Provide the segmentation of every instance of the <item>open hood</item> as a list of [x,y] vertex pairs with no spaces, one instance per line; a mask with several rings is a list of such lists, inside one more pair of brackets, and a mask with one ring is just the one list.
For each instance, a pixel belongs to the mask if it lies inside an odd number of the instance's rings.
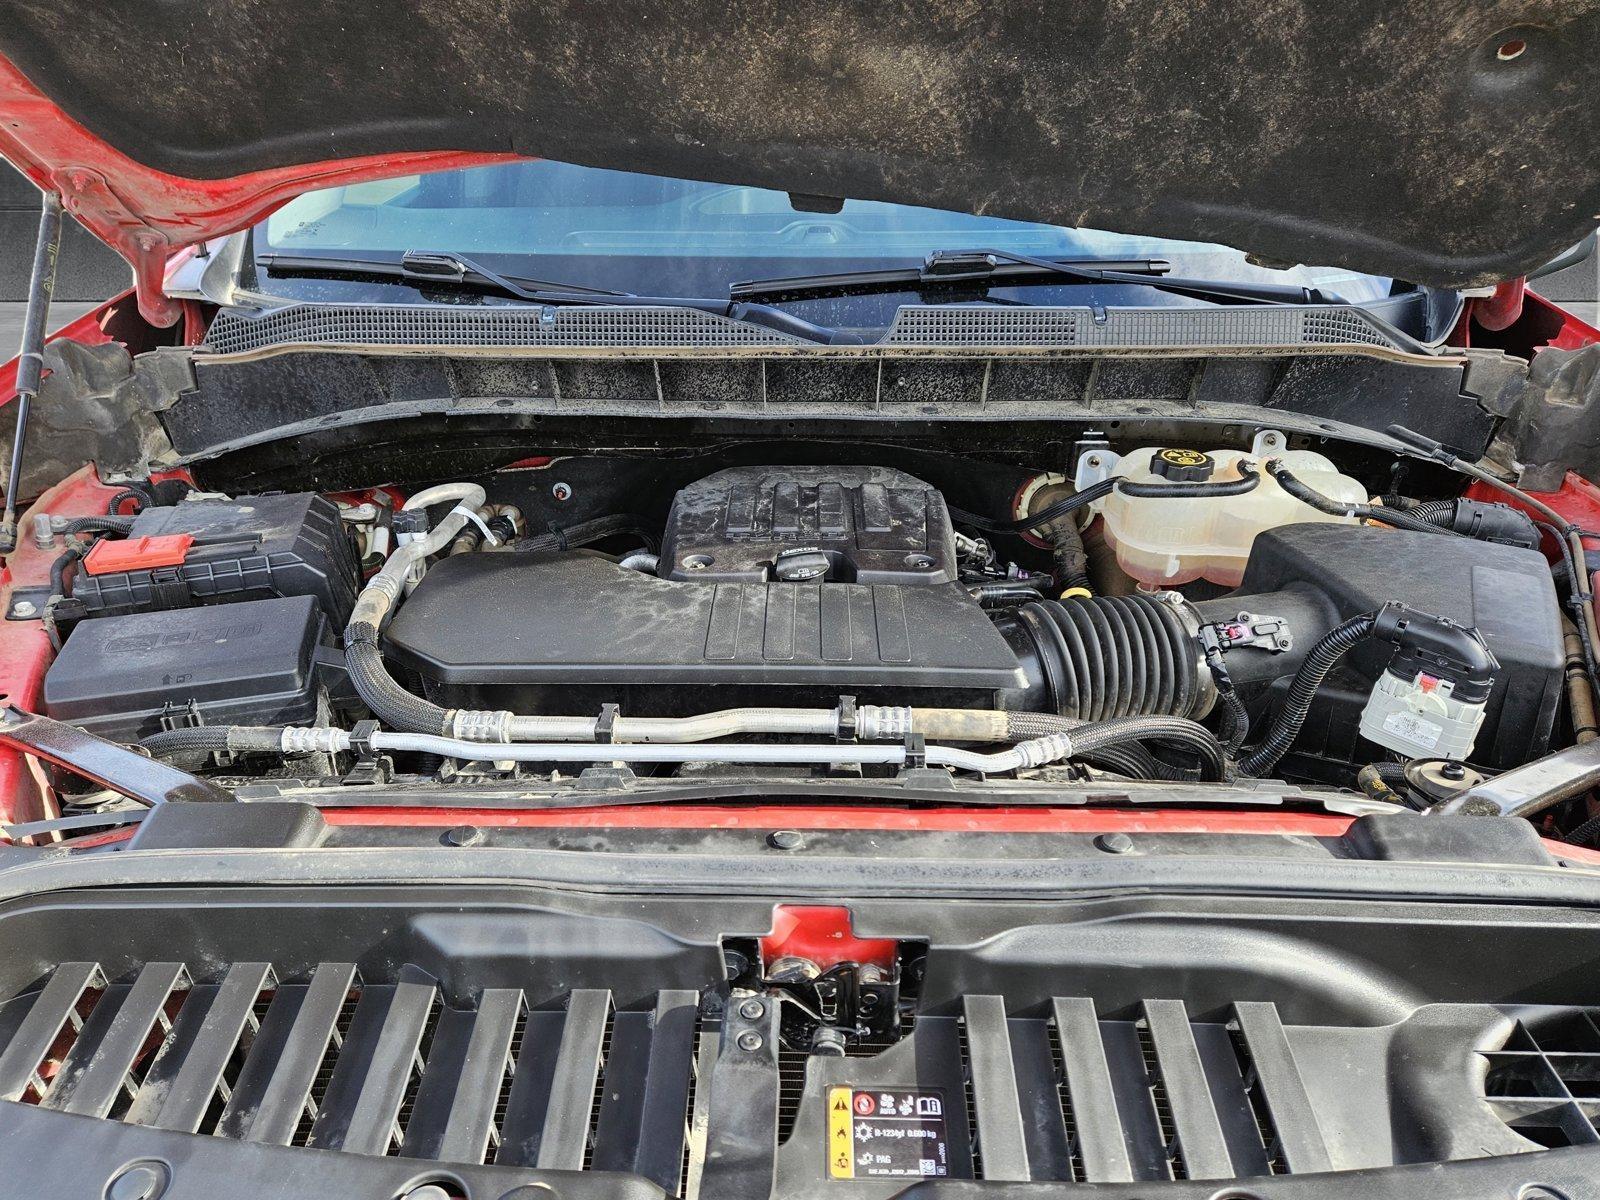
[[915,4],[852,0],[619,0],[589,5],[550,0],[340,0],[142,5],[130,21],[97,0],[0,0],[0,149],[42,187],[60,190],[76,216],[135,263],[146,314],[165,322],[176,314],[159,297],[160,270],[171,248],[243,227],[301,190],[516,155],[783,189],[816,196],[869,198],[1234,245],[1270,260],[1338,265],[1448,287],[1509,279],[1547,260],[1600,223],[1600,3],[1595,0],[1189,0],[919,0]]

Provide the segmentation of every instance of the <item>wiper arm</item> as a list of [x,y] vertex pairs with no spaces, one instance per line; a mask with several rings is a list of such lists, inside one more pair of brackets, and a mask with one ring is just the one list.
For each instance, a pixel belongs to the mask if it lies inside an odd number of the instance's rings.
[[1157,259],[1101,260],[1054,260],[995,250],[939,251],[928,255],[921,267],[825,274],[735,283],[729,292],[735,299],[758,299],[770,303],[861,295],[878,295],[906,291],[924,294],[941,291],[987,291],[999,287],[1045,285],[1063,280],[1081,284],[1116,284],[1149,287],[1166,293],[1218,303],[1295,304],[1343,303],[1319,289],[1296,286],[1169,278],[1170,263]]
[[454,253],[408,252],[399,260],[270,254],[256,256],[255,263],[274,275],[355,276],[407,284],[424,283],[481,292],[487,289],[504,296],[532,304],[559,306],[578,305],[693,309],[821,344],[861,344],[861,337],[815,324],[767,304],[747,302],[740,298],[659,297],[504,275]]
[[542,293],[557,293],[611,297],[625,297],[633,294],[613,290],[502,275],[465,256],[451,252],[407,251],[402,256],[399,264],[403,277],[489,284],[516,298],[535,300]]

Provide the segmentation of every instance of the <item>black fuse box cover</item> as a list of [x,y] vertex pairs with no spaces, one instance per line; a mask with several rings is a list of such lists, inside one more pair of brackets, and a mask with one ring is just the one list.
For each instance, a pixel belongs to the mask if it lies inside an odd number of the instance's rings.
[[298,596],[171,611],[89,619],[79,623],[44,677],[45,710],[49,716],[114,740],[133,741],[161,730],[160,718],[168,706],[182,710],[192,700],[208,725],[310,724],[317,716],[316,657],[325,623],[313,596]]
[[359,566],[354,548],[343,527],[336,504],[312,493],[199,500],[146,510],[137,517],[129,538],[189,534],[196,539],[181,565],[97,575],[79,571],[73,593],[90,613],[136,612],[180,608],[217,601],[282,596],[314,596],[326,616],[340,628],[347,621],[359,587]]

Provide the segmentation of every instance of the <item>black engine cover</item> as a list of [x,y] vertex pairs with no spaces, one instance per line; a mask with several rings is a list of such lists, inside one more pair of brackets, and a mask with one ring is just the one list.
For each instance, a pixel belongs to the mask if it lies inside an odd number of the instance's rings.
[[674,499],[663,539],[660,574],[668,579],[753,583],[784,577],[779,561],[812,550],[827,560],[826,580],[867,584],[946,584],[957,580],[956,555],[951,521],[942,495],[928,484],[895,469],[872,466],[742,466],[718,472],[682,489]]
[[[597,685],[596,701],[624,699],[629,712],[701,711],[725,703],[785,703],[890,688],[900,704],[933,699],[990,706],[993,692],[1024,683],[1017,660],[988,617],[959,585],[905,586],[846,583],[733,583],[668,581],[621,568],[605,557],[581,552],[549,555],[506,552],[453,556],[433,567],[387,628],[386,650],[393,659],[417,672],[428,694],[447,703],[538,710],[542,698],[528,689],[544,685]],[[698,689],[713,685],[737,690],[711,699]],[[570,704],[571,688],[553,702]],[[783,693],[761,692],[781,684]]]

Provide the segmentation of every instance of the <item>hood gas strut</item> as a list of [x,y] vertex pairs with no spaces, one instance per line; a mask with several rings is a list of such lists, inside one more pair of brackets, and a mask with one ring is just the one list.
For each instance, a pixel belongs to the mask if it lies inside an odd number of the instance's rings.
[[62,203],[59,194],[46,193],[43,198],[16,375],[16,421],[3,515],[0,519],[0,554],[8,554],[15,549],[17,541],[17,499],[21,486],[26,437],[31,405],[38,392],[42,375],[44,344],[50,304],[54,287],[62,224]]

